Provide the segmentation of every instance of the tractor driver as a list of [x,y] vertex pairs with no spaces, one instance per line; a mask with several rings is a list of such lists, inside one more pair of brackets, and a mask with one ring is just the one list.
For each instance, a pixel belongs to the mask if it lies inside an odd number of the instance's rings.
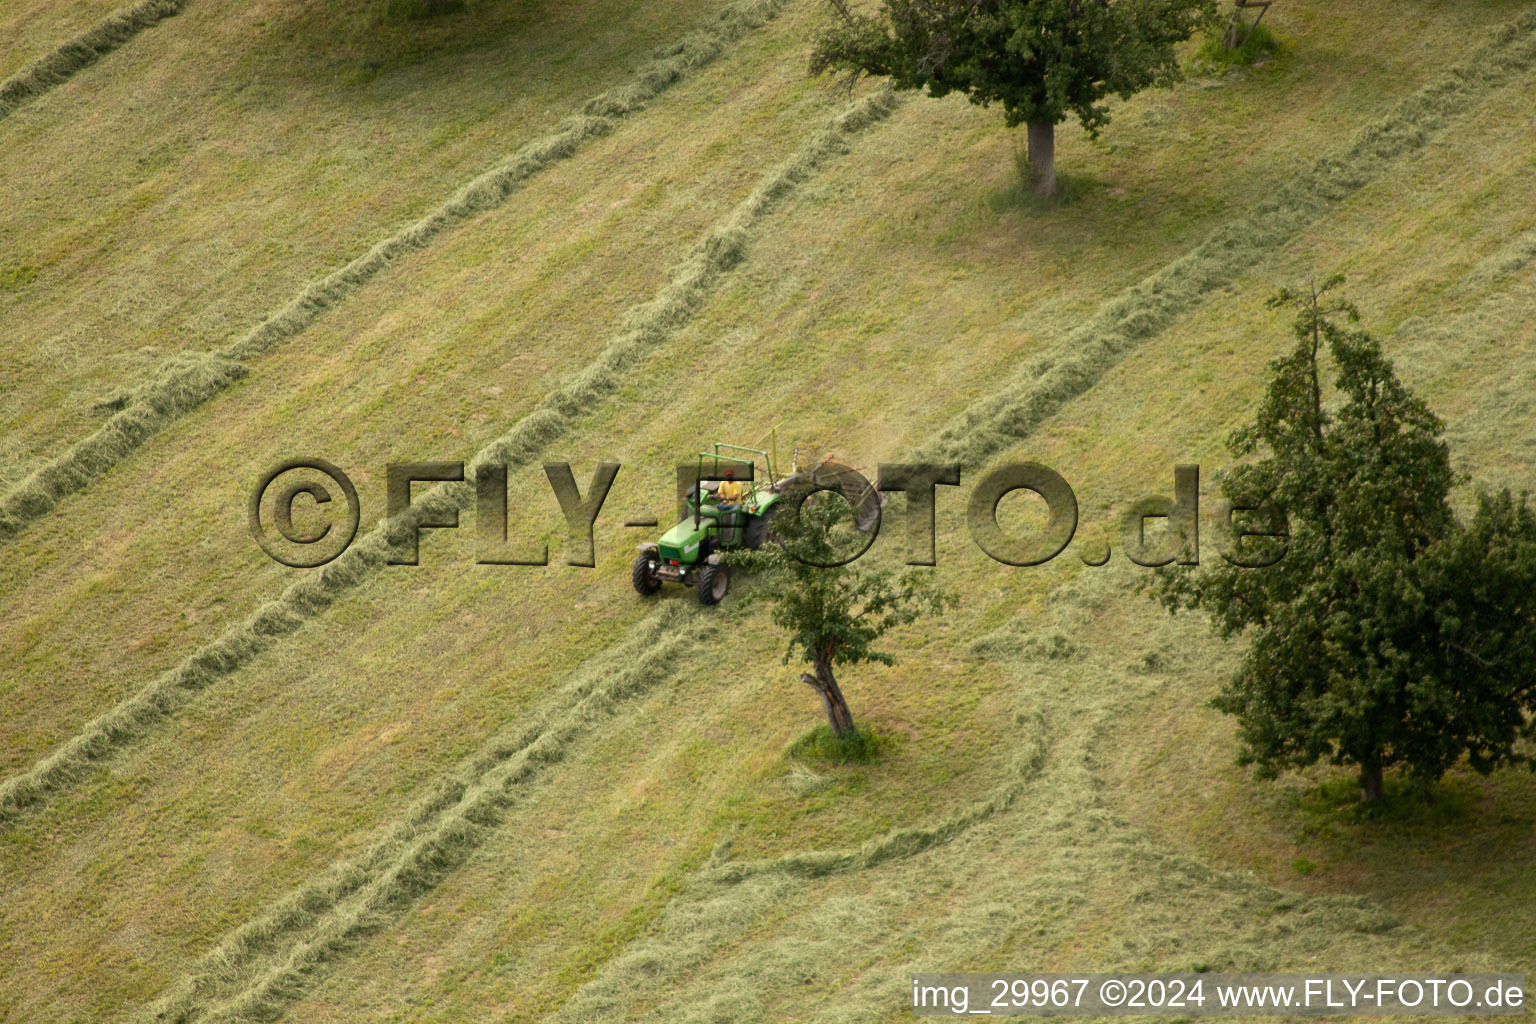
[[719,483],[716,492],[716,496],[722,508],[739,508],[750,491],[746,483],[734,480],[734,470],[728,467],[724,471],[725,479]]
[[717,485],[716,496],[721,512],[719,524],[723,529],[732,530],[741,525],[741,507],[750,490],[746,483],[734,480],[734,471],[727,467],[724,471],[724,479]]

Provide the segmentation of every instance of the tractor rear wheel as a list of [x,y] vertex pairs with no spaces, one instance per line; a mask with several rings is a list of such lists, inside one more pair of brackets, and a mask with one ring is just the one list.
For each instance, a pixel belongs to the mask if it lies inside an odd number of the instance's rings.
[[654,571],[652,564],[652,558],[648,553],[643,552],[637,556],[632,568],[632,583],[636,592],[642,596],[652,596],[659,591],[661,584]]
[[757,549],[764,543],[768,541],[777,541],[777,537],[773,530],[773,522],[782,510],[782,504],[774,504],[764,514],[754,519],[748,526],[745,533],[745,543],[748,548]]
[[728,567],[722,565],[706,564],[699,572],[696,588],[700,603],[707,606],[718,604],[728,593],[730,578]]

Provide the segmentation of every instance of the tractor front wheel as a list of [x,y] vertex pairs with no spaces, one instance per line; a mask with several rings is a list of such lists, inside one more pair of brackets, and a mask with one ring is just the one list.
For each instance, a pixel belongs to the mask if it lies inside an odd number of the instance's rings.
[[636,559],[632,568],[632,583],[636,592],[642,596],[653,596],[659,591],[661,584],[655,573],[652,563],[652,556],[643,551]]
[[728,567],[722,565],[706,564],[699,572],[696,588],[700,603],[707,606],[718,604],[728,593],[730,578]]

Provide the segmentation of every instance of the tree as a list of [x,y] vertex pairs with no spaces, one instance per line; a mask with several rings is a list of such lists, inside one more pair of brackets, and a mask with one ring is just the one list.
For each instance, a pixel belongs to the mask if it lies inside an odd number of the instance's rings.
[[[1221,489],[1234,505],[1289,519],[1289,538],[1260,542],[1285,545],[1283,558],[1267,568],[1243,568],[1230,562],[1213,570],[1161,569],[1151,589],[1170,610],[1205,608],[1221,637],[1250,633],[1253,641],[1240,667],[1211,703],[1239,722],[1240,759],[1271,777],[1283,768],[1308,766],[1322,759],[1359,767],[1362,801],[1381,798],[1384,768],[1401,765],[1423,781],[1435,781],[1464,755],[1479,773],[1510,763],[1530,763],[1519,742],[1532,737],[1536,695],[1536,519],[1523,496],[1481,494],[1470,523],[1459,523],[1447,499],[1454,482],[1441,421],[1400,382],[1375,340],[1350,326],[1359,316],[1350,302],[1323,303],[1337,278],[1302,293],[1282,291],[1270,304],[1295,306],[1296,350],[1271,363],[1267,391],[1254,423],[1236,433],[1228,444],[1235,455],[1256,457],[1230,472]],[[1336,375],[1331,392],[1322,384],[1325,349]],[[1253,552],[1239,561],[1269,561]]]
[[855,13],[845,0],[829,0],[838,22],[817,41],[811,70],[888,77],[898,89],[924,88],[935,98],[957,90],[982,107],[1001,102],[1008,126],[1027,125],[1028,155],[1039,193],[1055,193],[1054,126],[1073,113],[1092,136],[1109,120],[1104,100],[1111,94],[1125,98],[1151,85],[1173,82],[1179,74],[1175,48],[1214,12],[1213,0],[883,0],[878,14]]
[[911,623],[925,613],[936,613],[954,600],[932,582],[931,574],[912,569],[903,573],[857,568],[851,560],[868,541],[860,538],[850,504],[841,496],[827,490],[804,495],[798,512],[792,511],[800,496],[791,495],[770,526],[773,541],[755,550],[739,550],[726,555],[729,564],[761,575],[743,603],[769,602],[773,623],[789,632],[783,663],[796,656],[813,667],[799,677],[818,694],[835,736],[846,739],[856,732],[852,716],[834,674],[834,666],[871,662],[894,665],[894,657],[875,646],[891,628]]
[[[1242,48],[1255,33],[1273,0],[1234,0],[1232,17],[1222,35],[1222,45],[1231,50]],[[1257,8],[1259,12],[1252,23],[1248,23],[1243,16],[1243,12],[1250,8]]]

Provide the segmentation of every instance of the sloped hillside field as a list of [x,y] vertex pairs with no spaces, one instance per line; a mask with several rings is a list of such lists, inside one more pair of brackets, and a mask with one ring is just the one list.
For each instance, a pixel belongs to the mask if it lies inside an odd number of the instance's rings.
[[[1154,572],[1126,558],[1116,519],[1147,495],[1173,495],[1175,465],[1201,466],[1202,515],[1212,517],[1234,430],[1255,419],[1269,362],[1293,349],[1289,313],[1265,305],[1275,290],[1335,276],[1403,381],[1443,419],[1463,516],[1479,492],[1536,482],[1536,6],[1520,2],[1276,0],[1263,22],[1277,43],[1253,63],[1213,64],[1199,37],[1180,45],[1181,81],[1112,100],[1096,138],[1069,119],[1056,128],[1057,197],[1032,192],[1017,130],[992,106],[808,73],[813,44],[837,16],[822,0],[615,4],[14,0],[0,6],[0,975],[0,1021],[894,1021],[911,1019],[914,972],[1536,972],[1536,775],[1517,766],[1480,774],[1462,760],[1429,789],[1391,771],[1383,808],[1358,804],[1355,767],[1322,762],[1267,780],[1241,765],[1238,724],[1209,703],[1243,662],[1249,638],[1218,639],[1204,614],[1170,615],[1144,592]],[[750,572],[715,606],[675,583],[643,598],[631,583],[636,549],[677,522],[675,469],[718,441],[753,446],[763,437],[779,464],[957,462],[962,486],[938,488],[932,581],[954,600],[883,637],[892,659],[837,667],[866,748],[839,748]],[[253,540],[247,504],[264,473],[288,459],[325,460],[356,484],[356,539],[323,568],[282,565]],[[965,503],[983,475],[1022,461],[1046,464],[1072,484],[1081,521],[1067,550],[1040,566],[1003,565],[972,542]],[[619,463],[584,566],[544,467],[567,462],[584,497],[600,463]],[[507,543],[525,564],[482,563],[480,470],[506,467]],[[893,494],[863,569],[904,570],[909,499]],[[387,506],[390,465],[461,462],[462,480],[420,473],[404,513]],[[1047,528],[1043,504],[1016,494],[996,506],[1001,525],[1020,534]],[[419,565],[391,564],[414,533]]]

